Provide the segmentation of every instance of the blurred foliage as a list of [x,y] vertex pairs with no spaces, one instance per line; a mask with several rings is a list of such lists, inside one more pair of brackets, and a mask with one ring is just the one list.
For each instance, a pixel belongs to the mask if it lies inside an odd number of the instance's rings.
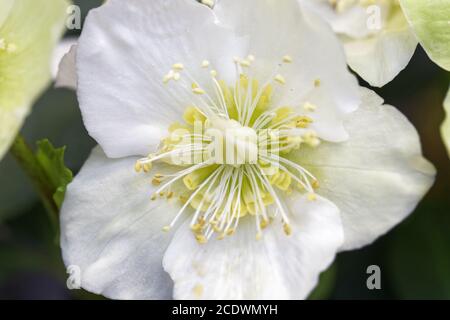
[[[310,299],[386,299],[431,298],[450,299],[450,161],[438,129],[444,118],[442,104],[449,85],[449,75],[432,63],[422,49],[418,49],[409,66],[393,81],[381,89],[376,90],[388,103],[397,107],[406,115],[419,131],[425,156],[436,166],[438,173],[435,185],[411,216],[373,244],[359,250],[340,253],[332,267],[321,275],[320,284],[312,294]],[[44,210],[26,177],[11,157],[7,156],[0,164],[0,298],[48,298],[69,299],[102,298],[81,290],[66,290],[66,274],[59,247],[54,242],[55,233]],[[68,146],[65,155],[67,167],[76,173],[84,162],[95,143],[88,135],[83,125],[75,93],[61,89],[49,89],[35,105],[32,115],[28,118],[22,133],[30,143],[47,138],[56,146]],[[366,286],[367,268],[371,265],[378,265],[381,269],[382,290],[368,290]],[[101,1],[75,1],[82,6],[83,17],[90,7],[97,6]],[[77,35],[79,31],[71,31],[68,35]]]

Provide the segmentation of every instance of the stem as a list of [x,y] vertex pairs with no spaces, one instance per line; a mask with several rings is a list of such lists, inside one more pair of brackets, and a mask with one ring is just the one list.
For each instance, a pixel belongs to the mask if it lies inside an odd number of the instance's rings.
[[10,150],[11,153],[31,181],[48,213],[51,222],[56,231],[57,230],[58,220],[58,215],[59,211],[57,206],[53,199],[53,195],[52,188],[45,173],[32,150],[21,135],[18,135],[15,139]]

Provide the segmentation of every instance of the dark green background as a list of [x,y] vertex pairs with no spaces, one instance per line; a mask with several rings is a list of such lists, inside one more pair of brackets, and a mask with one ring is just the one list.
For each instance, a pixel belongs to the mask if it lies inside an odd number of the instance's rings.
[[[438,173],[435,185],[413,214],[397,227],[371,245],[363,249],[339,254],[332,268],[322,276],[320,285],[314,294],[313,298],[355,299],[450,299],[450,160],[443,145],[439,130],[444,115],[442,104],[448,85],[449,75],[432,63],[420,47],[409,65],[394,81],[377,91],[389,103],[399,108],[417,128],[421,136],[425,156],[437,167]],[[80,290],[66,290],[66,275],[59,248],[55,242],[55,231],[29,182],[9,154],[0,164],[0,298],[13,299],[68,299],[101,298]],[[50,89],[39,99],[22,132],[29,142],[48,137],[55,146],[67,145],[66,163],[74,172],[78,171],[95,143],[87,134],[83,126],[75,93],[62,89]],[[373,264],[380,266],[382,290],[368,290],[366,286],[366,268]],[[82,6],[84,16],[89,8],[98,5],[100,1],[75,1]],[[68,35],[77,35],[76,31]]]

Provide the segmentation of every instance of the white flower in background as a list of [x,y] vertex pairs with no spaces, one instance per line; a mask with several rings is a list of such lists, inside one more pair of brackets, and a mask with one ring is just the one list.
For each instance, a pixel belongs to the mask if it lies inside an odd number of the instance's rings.
[[[419,139],[414,128],[395,108],[382,105],[382,100],[372,92],[358,87],[356,80],[347,70],[344,53],[337,38],[320,19],[300,11],[297,0],[230,0],[218,2],[213,11],[197,2],[186,0],[111,0],[89,13],[76,52],[79,100],[86,128],[99,144],[68,189],[61,214],[61,243],[65,264],[81,267],[83,288],[112,298],[245,299],[304,299],[316,285],[319,274],[329,266],[338,251],[358,248],[372,242],[406,217],[433,183],[435,169],[422,157]],[[200,156],[210,145],[212,137],[206,132],[199,135],[193,126],[198,123],[220,132],[234,132],[228,139],[239,156],[249,150],[258,150],[258,161],[236,165],[201,160],[191,164],[180,165],[181,155]],[[261,129],[269,129],[268,140],[278,142],[279,156],[261,153],[261,144],[242,145],[242,135],[258,134]],[[176,129],[185,129],[182,136],[173,135]],[[186,135],[194,142],[184,144]]]
[[0,0],[0,159],[2,158],[20,129],[25,118],[28,114],[34,101],[51,80],[51,63],[53,50],[63,31],[64,22],[66,15],[65,11],[69,1],[61,0],[50,1],[46,0]]
[[446,0],[429,0],[425,1],[411,0],[400,0],[403,11],[420,43],[432,60],[445,70],[450,71],[450,1]]
[[398,0],[299,0],[304,7],[312,10],[327,21],[338,35],[344,45],[349,66],[372,86],[381,87],[395,78],[399,72],[407,66],[414,53],[418,42],[403,13]]

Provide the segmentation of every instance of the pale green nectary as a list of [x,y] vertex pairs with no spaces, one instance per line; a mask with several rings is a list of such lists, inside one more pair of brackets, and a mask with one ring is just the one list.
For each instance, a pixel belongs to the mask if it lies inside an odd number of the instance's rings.
[[450,156],[450,88],[446,98],[444,102],[444,108],[446,112],[447,116],[441,128],[441,133],[445,144]]
[[408,20],[421,44],[433,61],[443,68],[450,71],[450,2],[447,0],[401,0],[400,2],[403,10]]
[[65,0],[56,0],[52,1],[44,0],[0,0],[0,159],[2,158],[20,128],[34,101],[50,80],[50,62],[53,49],[63,30],[66,9],[69,2]]

